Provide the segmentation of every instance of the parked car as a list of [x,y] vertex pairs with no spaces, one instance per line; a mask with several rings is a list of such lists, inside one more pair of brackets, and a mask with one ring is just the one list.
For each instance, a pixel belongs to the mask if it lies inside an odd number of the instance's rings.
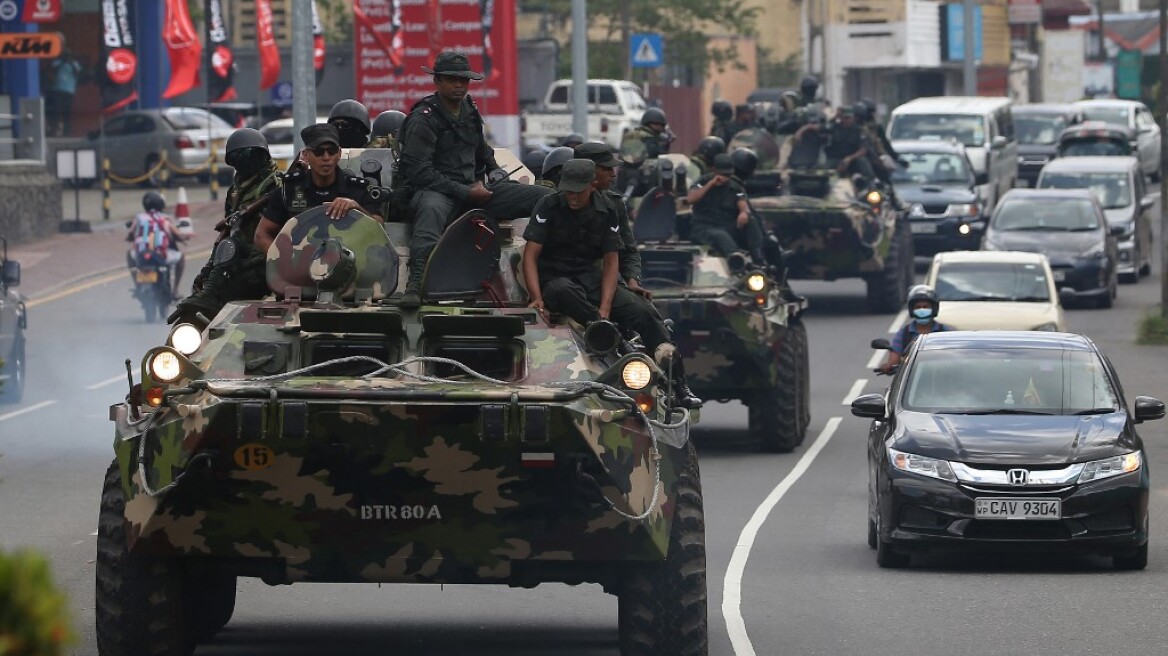
[[[272,159],[276,161],[281,170],[286,170],[288,166],[295,158],[294,145],[295,130],[293,118],[281,118],[269,122],[262,126],[259,130],[267,141]],[[327,117],[318,116],[316,120],[320,123],[327,122]]]
[[933,287],[940,302],[938,320],[958,330],[1021,330],[1066,331],[1066,326],[1063,308],[1048,259],[1043,253],[1007,251],[957,251],[936,254],[924,282]]
[[1160,177],[1161,156],[1160,129],[1148,108],[1142,102],[1118,99],[1099,99],[1079,101],[1073,104],[1083,112],[1085,120],[1101,122],[1118,126],[1128,131],[1131,135],[1131,147],[1136,152],[1140,163],[1141,170],[1154,181],[1158,181]]
[[911,346],[887,394],[861,395],[850,404],[853,415],[873,419],[868,438],[868,543],[881,567],[909,566],[913,553],[959,547],[976,549],[1074,551],[1110,556],[1116,569],[1140,570],[1147,566],[1149,471],[1136,424],[1164,417],[1164,404],[1155,398],[1136,396],[1130,410],[1114,368],[1089,338],[1065,333],[955,331],[924,334]]
[[[167,160],[173,167],[184,170],[200,170],[194,175],[204,180],[209,179],[209,171],[200,167],[205,166],[212,148],[216,150],[221,170],[228,174],[231,170],[222,163],[225,141],[235,129],[217,116],[203,109],[190,107],[172,107],[168,108],[124,111],[107,120],[102,130],[89,132],[88,137],[110,161],[111,172],[123,178],[138,177],[154,168],[165,151]],[[160,186],[162,179],[160,173],[155,173],[146,182],[153,186]],[[171,170],[170,177],[180,175]]]
[[1130,130],[1096,121],[1090,121],[1064,130],[1059,136],[1057,147],[1057,157],[1109,156],[1128,157],[1135,155],[1131,145],[1133,139]]
[[0,243],[3,247],[0,253],[0,364],[0,403],[17,403],[22,400],[24,388],[26,367],[25,354],[25,331],[27,327],[27,311],[22,297],[15,289],[20,283],[21,274],[20,263],[8,257],[7,240],[0,236]]
[[1012,111],[1018,144],[1018,186],[1033,187],[1043,166],[1056,156],[1056,148],[1060,135],[1065,129],[1082,121],[1082,113],[1070,104],[1023,104],[1013,106]]
[[1055,188],[1059,189],[1078,188],[1090,189],[1097,197],[1112,228],[1122,226],[1118,241],[1119,253],[1119,273],[1122,281],[1135,283],[1139,277],[1150,273],[1153,250],[1152,215],[1155,199],[1147,194],[1147,187],[1137,161],[1131,157],[1076,157],[1055,160],[1044,169],[1038,183],[1039,188]]
[[964,146],[956,142],[936,141],[897,141],[892,145],[907,163],[907,167],[894,169],[892,178],[899,200],[909,207],[907,215],[914,242],[915,255],[929,255],[946,250],[974,250],[978,248],[984,230],[986,214],[982,200],[978,193],[978,185],[985,182],[987,175],[974,173]]
[[[588,139],[606,142],[613,146],[618,146],[625,131],[639,126],[641,117],[648,106],[636,84],[625,80],[589,79],[588,84],[587,99],[588,107]],[[522,142],[526,146],[556,146],[566,136],[574,132],[572,124],[572,80],[564,79],[555,82],[549,86],[542,104],[536,109],[521,115]]]
[[1116,238],[1122,227],[1110,226],[1095,196],[1086,190],[1062,189],[1019,190],[1009,191],[991,217],[983,244],[985,250],[1006,250],[1045,253],[1049,259],[1053,278],[1065,300],[1092,300],[1098,307],[1109,308],[1116,296],[1118,284],[1117,271],[1118,250]]

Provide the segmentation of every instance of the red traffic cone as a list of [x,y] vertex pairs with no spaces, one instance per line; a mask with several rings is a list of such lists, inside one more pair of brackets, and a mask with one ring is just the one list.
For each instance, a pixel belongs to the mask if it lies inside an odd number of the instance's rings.
[[194,231],[193,221],[190,216],[187,194],[184,187],[180,187],[177,196],[177,202],[175,208],[175,228],[179,235],[189,238],[193,235]]

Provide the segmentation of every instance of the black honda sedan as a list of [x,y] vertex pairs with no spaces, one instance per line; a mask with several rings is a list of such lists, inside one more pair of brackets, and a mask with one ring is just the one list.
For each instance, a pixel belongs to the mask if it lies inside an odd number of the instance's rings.
[[922,335],[910,349],[886,394],[861,395],[850,404],[854,415],[873,419],[868,440],[869,486],[868,540],[881,567],[907,567],[913,553],[947,547],[1071,549],[1112,557],[1117,569],[1143,569],[1147,564],[1149,472],[1135,424],[1165,416],[1165,404],[1151,397],[1136,397],[1130,413],[1113,367],[1090,339],[1076,334],[1031,332],[944,332]]

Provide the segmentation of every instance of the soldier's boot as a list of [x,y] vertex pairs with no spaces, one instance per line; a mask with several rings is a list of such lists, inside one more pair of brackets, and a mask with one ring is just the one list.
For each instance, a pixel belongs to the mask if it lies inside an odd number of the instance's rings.
[[761,267],[765,267],[768,265],[768,261],[763,249],[764,248],[758,247],[750,251],[750,257],[755,265]]
[[686,409],[695,409],[699,408],[703,405],[703,401],[694,394],[688,384],[681,357],[678,356],[673,358],[672,364],[673,388],[673,399],[675,404]]
[[411,256],[408,264],[409,274],[406,286],[400,302],[401,307],[409,309],[416,308],[421,305],[421,285],[425,267],[430,255],[431,249],[411,251]]

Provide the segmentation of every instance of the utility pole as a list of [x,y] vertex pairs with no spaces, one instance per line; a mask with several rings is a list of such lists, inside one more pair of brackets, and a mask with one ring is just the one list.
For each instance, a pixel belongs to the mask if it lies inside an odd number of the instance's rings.
[[313,65],[312,4],[306,0],[292,3],[292,68],[294,137],[294,152],[299,153],[304,147],[300,134],[300,130],[316,122],[316,97],[315,74]]
[[964,96],[977,96],[977,72],[975,56],[974,29],[975,4],[974,0],[963,0],[963,51],[964,55],[963,68]]
[[1168,320],[1168,212],[1165,208],[1168,197],[1168,178],[1163,175],[1165,168],[1164,162],[1168,154],[1168,119],[1164,116],[1168,108],[1168,0],[1159,0],[1159,79],[1156,112],[1157,119],[1161,122],[1160,202],[1161,210],[1160,232],[1161,248],[1160,268],[1161,284],[1161,303],[1160,307],[1161,317]]
[[573,131],[583,136],[587,142],[589,136],[588,131],[588,70],[586,4],[586,0],[572,0],[571,6],[572,12],[572,121]]

